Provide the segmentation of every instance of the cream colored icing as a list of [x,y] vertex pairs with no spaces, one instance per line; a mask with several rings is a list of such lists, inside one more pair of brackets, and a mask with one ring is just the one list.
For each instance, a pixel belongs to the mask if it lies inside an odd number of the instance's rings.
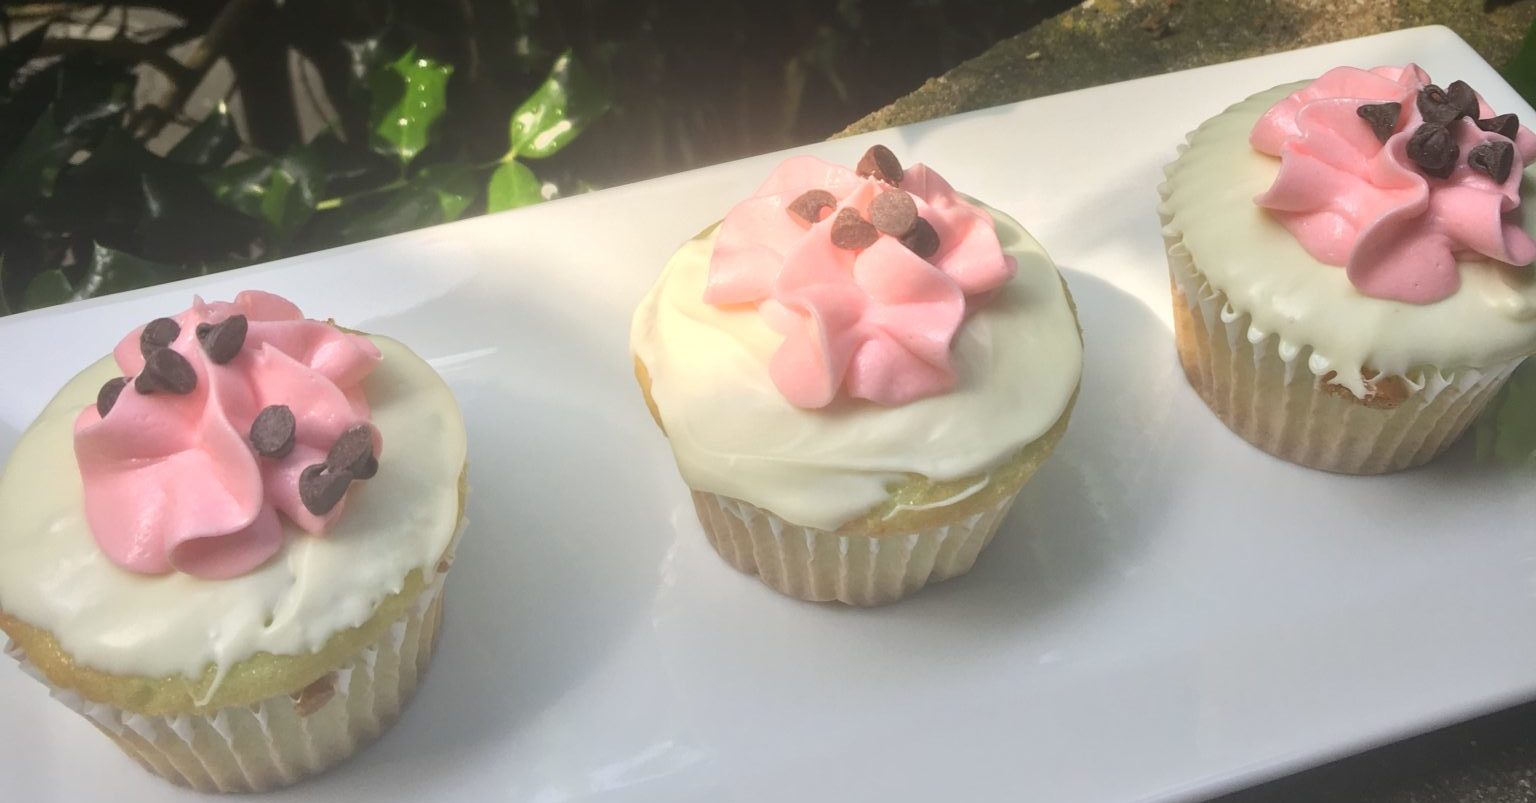
[[676,252],[632,319],[631,348],[651,376],[651,391],[685,482],[692,488],[744,500],[798,525],[833,530],[886,501],[889,486],[911,473],[945,481],[988,471],[1048,431],[1066,409],[1081,376],[1082,344],[1059,273],[1040,245],[1010,217],[983,206],[993,216],[1002,248],[1018,262],[1018,275],[971,314],[955,336],[953,360],[958,381],[954,390],[892,408],[842,397],[820,410],[799,409],[786,400],[771,381],[767,364],[782,339],[751,306],[713,307],[702,300],[716,232],[691,240]]
[[[1191,133],[1187,149],[1168,168],[1160,210],[1166,222],[1165,235],[1187,250],[1211,287],[1227,295],[1235,316],[1251,315],[1249,339],[1255,343],[1276,335],[1280,354],[1290,362],[1307,353],[1307,368],[1318,377],[1336,371],[1332,381],[1363,397],[1367,392],[1362,368],[1415,379],[1424,373],[1499,366],[1536,352],[1536,282],[1530,271],[1515,272],[1493,261],[1464,259],[1459,264],[1462,283],[1458,291],[1438,302],[1420,305],[1367,297],[1352,286],[1345,271],[1318,261],[1282,226],[1252,200],[1272,185],[1281,162],[1253,149],[1248,138],[1256,120],[1273,105],[1305,83],[1276,87],[1237,104]],[[1522,185],[1521,226],[1528,232],[1536,232],[1536,212],[1532,212],[1533,174],[1528,170]]]
[[375,477],[350,491],[348,511],[325,536],[308,536],[285,520],[284,546],[273,559],[249,574],[225,580],[204,580],[187,574],[141,575],[117,567],[98,548],[85,519],[82,487],[71,444],[73,419],[117,369],[110,358],[98,361],[66,384],[19,441],[0,479],[0,609],[34,626],[47,629],[80,665],[119,675],[199,677],[210,664],[222,670],[261,652],[287,656],[318,651],[336,632],[366,623],[382,599],[401,590],[411,570],[432,571],[453,538],[460,512],[459,481],[467,453],[463,421],[452,394],[431,366],[394,340],[372,336],[384,359],[364,383],[375,425],[390,446]]

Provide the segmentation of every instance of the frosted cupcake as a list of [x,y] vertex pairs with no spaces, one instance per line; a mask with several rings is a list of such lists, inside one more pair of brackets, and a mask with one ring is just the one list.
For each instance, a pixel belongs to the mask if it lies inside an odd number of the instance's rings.
[[431,367],[394,340],[357,334],[303,316],[291,303],[270,294],[246,291],[232,303],[204,303],[134,330],[105,358],[70,380],[22,437],[0,477],[0,626],[11,639],[7,651],[60,701],[83,715],[151,772],[203,792],[247,792],[277,788],[324,770],[367,744],[397,717],[432,656],[441,610],[441,592],[462,515],[465,435],[455,400]]
[[1072,302],[1058,271],[1039,245],[1012,218],[963,196],[923,164],[904,169],[889,150],[876,145],[853,170],[809,157],[790,158],[719,224],[679,248],[633,318],[631,345],[644,398],[667,436],[709,541],[726,561],[792,598],[862,605],[889,604],[933,582],[966,573],[997,530],[1023,485],[1051,452],[1065,431],[1081,374],[1081,342]]
[[1170,258],[1178,355],[1191,384],[1232,431],[1276,456],[1307,466],[1344,473],[1371,474],[1405,469],[1431,460],[1461,435],[1522,360],[1536,351],[1536,281],[1529,266],[1536,257],[1535,226],[1522,169],[1536,159],[1536,137],[1510,114],[1498,114],[1463,81],[1437,87],[1423,70],[1410,67],[1336,68],[1313,82],[1282,86],[1251,97],[1202,125],[1167,172],[1160,209]]

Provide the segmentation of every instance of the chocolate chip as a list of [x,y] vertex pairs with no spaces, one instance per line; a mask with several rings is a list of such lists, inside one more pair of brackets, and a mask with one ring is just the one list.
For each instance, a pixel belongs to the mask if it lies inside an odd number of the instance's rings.
[[860,250],[871,246],[878,240],[879,232],[872,224],[862,218],[855,209],[845,208],[838,212],[834,220],[831,232],[831,241],[836,247],[849,250]]
[[836,198],[829,192],[819,189],[813,189],[804,193],[790,203],[786,211],[792,216],[809,225],[819,222],[822,218],[822,212],[836,207],[837,203]]
[[1476,93],[1470,86],[1463,81],[1458,80],[1450,84],[1446,90],[1447,98],[1451,105],[1457,109],[1461,115],[1475,120],[1479,116],[1480,106]]
[[210,360],[216,364],[226,364],[237,356],[242,348],[248,332],[248,322],[246,316],[236,314],[204,330],[200,324],[198,328],[199,339]]
[[1446,91],[1433,83],[1421,89],[1417,97],[1417,105],[1425,123],[1447,124],[1459,118],[1462,112],[1451,100]]
[[141,333],[139,346],[141,353],[144,357],[148,358],[152,352],[170,346],[180,334],[180,326],[173,319],[161,317],[154,320],[145,326]]
[[100,416],[104,418],[115,405],[121,393],[128,383],[128,379],[124,377],[116,377],[103,384],[98,393],[96,407]]
[[1402,107],[1400,103],[1394,102],[1361,105],[1357,109],[1357,115],[1369,123],[1375,136],[1384,143],[1390,138],[1395,131]]
[[1485,174],[1498,183],[1503,184],[1509,176],[1513,168],[1515,151],[1513,144],[1506,140],[1492,140],[1480,144],[1471,149],[1467,158],[1468,166],[1475,171]]
[[1517,114],[1507,113],[1484,119],[1480,119],[1476,121],[1477,126],[1482,130],[1497,134],[1513,141],[1518,133],[1519,125]]
[[346,470],[356,475],[373,455],[373,434],[371,426],[367,424],[358,424],[346,430],[336,441],[327,454],[326,465],[333,470]]
[[256,453],[264,457],[279,459],[288,455],[293,449],[295,442],[296,420],[290,408],[284,405],[272,405],[264,408],[255,418],[250,428],[249,439]]
[[1459,147],[1450,131],[1445,125],[1434,123],[1423,123],[1413,134],[1407,147],[1407,155],[1413,161],[1428,175],[1440,178],[1448,178],[1455,166],[1460,154]]
[[908,193],[895,187],[884,191],[875,198],[870,207],[870,219],[875,228],[882,232],[900,238],[911,232],[918,219],[918,213],[915,203]]
[[181,354],[170,348],[161,348],[148,355],[143,371],[134,380],[135,389],[142,394],[149,394],[161,391],[166,391],[180,395],[191,393],[197,386],[197,375],[190,363]]
[[874,178],[893,185],[900,185],[904,175],[904,171],[898,159],[890,149],[883,145],[873,145],[860,159],[856,167],[856,173],[861,176]]
[[911,232],[900,240],[903,245],[920,257],[927,259],[936,253],[940,245],[939,237],[935,229],[924,219],[918,218]]
[[318,463],[305,468],[301,474],[298,482],[300,499],[306,510],[320,517],[330,512],[345,494],[353,478],[352,474],[347,470],[331,471],[325,463]]

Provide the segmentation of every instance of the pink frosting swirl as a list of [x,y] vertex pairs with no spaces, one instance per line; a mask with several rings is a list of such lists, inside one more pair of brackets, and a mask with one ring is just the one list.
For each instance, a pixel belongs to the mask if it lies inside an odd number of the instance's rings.
[[[1522,268],[1536,259],[1536,243],[1519,225],[1521,167],[1536,160],[1536,134],[1520,126],[1513,141],[1519,164],[1502,183],[1468,166],[1467,155],[1481,143],[1507,140],[1464,117],[1448,125],[1462,155],[1448,178],[1429,177],[1408,156],[1409,139],[1424,121],[1416,101],[1419,92],[1431,79],[1417,65],[1373,69],[1336,68],[1271,107],[1251,130],[1250,142],[1257,151],[1281,158],[1281,167],[1271,187],[1255,199],[1295,236],[1308,253],[1325,264],[1345,267],[1350,281],[1364,295],[1416,304],[1432,303],[1454,294],[1460,286],[1458,258],[1476,255]],[[1394,133],[1383,143],[1357,111],[1362,104],[1401,103],[1402,110]],[[1493,117],[1493,110],[1479,97],[1480,119]]]
[[[164,391],[141,395],[130,381],[104,418],[93,404],[82,411],[75,422],[75,452],[82,477],[87,521],[98,545],[112,562],[137,573],[162,574],[176,570],[209,580],[236,577],[258,568],[279,550],[284,539],[280,513],[308,533],[321,534],[343,513],[344,501],[320,516],[309,511],[299,498],[299,476],[305,467],[324,461],[330,447],[347,428],[369,421],[369,407],[360,384],[381,359],[380,351],[366,338],[344,332],[326,323],[304,319],[299,309],[283,298],[262,292],[243,292],[231,303],[194,302],[192,308],[174,317],[181,331],[170,347],[187,359],[197,376],[196,388],[184,396]],[[267,405],[288,405],[297,420],[293,450],[280,459],[258,457],[247,439],[254,418]],[[215,324],[240,313],[250,322],[243,349],[222,366],[209,359],[195,336],[198,323]],[[115,348],[114,359],[125,376],[133,377],[145,368],[138,327]],[[383,445],[374,429],[374,453]]]
[[[890,185],[813,157],[799,156],[781,163],[753,196],[735,206],[723,220],[711,260],[704,301],[718,306],[752,304],[784,341],[770,359],[770,378],[789,402],[805,409],[830,405],[841,387],[849,396],[891,406],[946,392],[956,384],[949,347],[970,306],[1013,278],[1016,261],[1002,252],[991,216],[956,193],[937,173],[920,164],[907,168],[900,185],[938,235],[939,249],[925,260],[894,237],[884,234],[866,248],[854,251],[833,245],[831,234],[837,211],[854,208],[867,221],[873,199]],[[786,211],[795,199],[812,188],[828,191],[838,204],[818,222],[808,225]]]

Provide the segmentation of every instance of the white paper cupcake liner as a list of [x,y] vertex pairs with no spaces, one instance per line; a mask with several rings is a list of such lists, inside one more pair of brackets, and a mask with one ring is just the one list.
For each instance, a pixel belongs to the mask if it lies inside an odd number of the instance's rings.
[[909,533],[872,536],[844,535],[792,524],[773,514],[737,499],[694,490],[692,496],[704,531],[717,552],[737,570],[758,576],[765,584],[788,596],[808,601],[837,601],[856,606],[874,606],[894,602],[930,584],[964,574],[971,569],[981,551],[990,543],[1017,496],[1013,494],[991,507],[944,526]]
[[1234,432],[1268,453],[1303,466],[1349,474],[1380,474],[1422,465],[1442,452],[1464,433],[1522,360],[1481,369],[1441,367],[1404,379],[1410,392],[1397,404],[1373,404],[1355,398],[1347,389],[1331,388],[1308,368],[1309,347],[1286,351],[1276,336],[1256,338],[1250,334],[1250,316],[1233,309],[1224,293],[1211,287],[1182,242],[1170,235],[1167,240],[1180,358],[1190,382],[1212,410]]
[[273,697],[253,705],[221,709],[210,715],[149,716],[86,700],[74,691],[54,687],[14,644],[7,644],[5,651],[19,662],[23,670],[47,686],[52,697],[84,716],[145,768],[173,782],[206,793],[262,792],[286,786],[330,768],[372,742],[397,718],[417,686],[433,654],[442,614],[441,591],[445,575],[440,572],[407,614],[346,665],[297,694]]

